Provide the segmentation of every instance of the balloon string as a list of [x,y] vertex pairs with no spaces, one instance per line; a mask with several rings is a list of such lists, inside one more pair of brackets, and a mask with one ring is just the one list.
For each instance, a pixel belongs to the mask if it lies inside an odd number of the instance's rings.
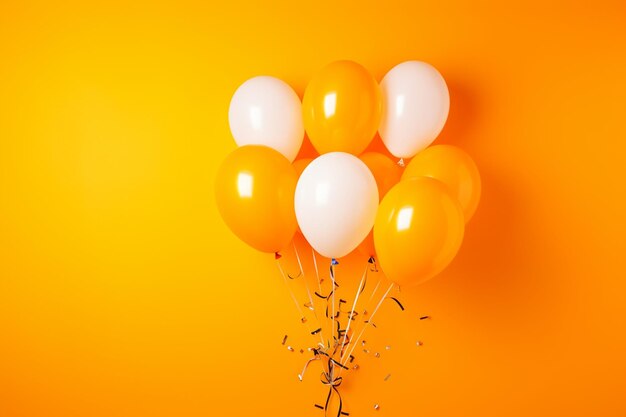
[[335,292],[336,287],[335,280],[335,267],[332,261],[331,260],[330,270],[331,274],[332,286],[332,311],[331,322],[333,331],[334,333],[335,317],[336,319],[335,310]]
[[307,370],[311,362],[318,360],[320,360],[319,354],[318,356],[317,354],[316,356],[308,360],[305,364],[301,373],[301,374],[298,375],[299,380],[302,381],[304,380],[304,377]]
[[378,290],[379,287],[382,281],[381,280],[380,275],[378,275],[378,279],[376,285],[373,290],[365,306],[368,306],[371,302],[374,297],[374,296]]
[[292,289],[289,285],[289,283],[287,279],[287,276],[283,269],[279,260],[276,261],[276,262],[282,276],[284,280],[285,284],[296,307],[301,316],[301,320],[303,323],[307,320],[302,309]]
[[[354,343],[348,355],[342,355],[341,360],[341,365],[345,367],[345,365],[352,354],[355,348],[358,343],[377,312],[385,299],[394,286],[396,284],[392,283],[388,288],[378,303],[376,307],[369,318],[368,321],[359,334]],[[346,357],[345,362],[344,357]],[[341,367],[340,370],[341,373]]]
[[313,261],[317,279],[319,291],[320,294],[322,294],[321,283],[320,276],[319,278],[319,273],[316,260],[315,251],[316,250],[312,249],[312,253]]
[[[314,267],[316,273],[317,283],[318,281],[319,294],[322,294],[321,280],[320,278],[319,271],[317,263],[315,250],[312,247],[312,255],[313,259]],[[330,345],[330,341],[332,338],[333,331],[332,320],[332,318],[330,322],[330,326],[328,326],[328,311],[326,308],[326,317],[327,325],[329,333],[328,336],[329,345]]]
[[367,265],[364,271],[357,291],[355,297],[350,313],[348,315],[348,320],[341,346],[339,351],[341,356],[345,352],[343,351],[350,327],[352,320],[353,315],[364,283],[366,279],[369,267]]
[[[364,305],[363,311],[362,311],[360,316],[360,320],[365,322],[361,328],[363,328],[363,326],[367,326],[366,314],[367,315],[368,314],[366,309],[371,303],[378,291],[382,282],[381,276],[377,273],[377,280],[376,284],[371,293],[368,300],[367,301]],[[378,272],[377,268],[374,270],[369,270],[373,272]],[[353,343],[350,339],[349,344]],[[340,359],[343,359],[343,353],[345,352],[342,352],[342,358]]]
[[308,283],[306,279],[305,274],[297,248],[295,242],[293,244],[294,250],[296,257],[300,270],[300,274],[302,275],[309,300],[310,303],[316,318],[317,320],[317,314],[315,310],[313,300]]
[[[293,242],[294,251],[296,256],[297,261],[300,269],[300,273],[303,279],[309,300],[310,309],[312,309],[315,318],[318,325],[321,327],[321,325],[315,306],[305,274],[299,255],[295,242]],[[324,344],[324,340],[321,330],[319,333],[322,344]]]

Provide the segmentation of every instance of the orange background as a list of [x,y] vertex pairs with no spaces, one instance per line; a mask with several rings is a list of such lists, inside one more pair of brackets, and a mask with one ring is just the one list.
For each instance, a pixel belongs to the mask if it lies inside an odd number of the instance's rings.
[[[258,74],[276,75],[292,84],[300,94],[313,72],[334,59],[354,59],[369,68],[379,80],[390,67],[409,58],[434,63],[447,80],[451,94],[451,114],[439,142],[460,145],[474,157],[483,176],[483,196],[456,261],[438,278],[401,295],[408,311],[383,310],[374,340],[393,345],[380,359],[364,360],[359,374],[343,387],[350,415],[499,416],[626,416],[626,347],[625,194],[626,8],[623,2],[530,2],[492,6],[471,2],[449,1],[268,3],[178,1],[166,2],[52,2],[4,1],[0,6],[0,416],[198,416],[225,415],[322,416],[312,403],[324,400],[316,375],[302,385],[296,378],[304,359],[279,344],[286,332],[298,344],[298,318],[272,258],[249,249],[227,230],[214,206],[213,185],[217,165],[235,146],[228,129],[227,112],[230,97],[241,81]],[[338,273],[350,275],[350,261]],[[416,320],[425,313],[434,320]]]

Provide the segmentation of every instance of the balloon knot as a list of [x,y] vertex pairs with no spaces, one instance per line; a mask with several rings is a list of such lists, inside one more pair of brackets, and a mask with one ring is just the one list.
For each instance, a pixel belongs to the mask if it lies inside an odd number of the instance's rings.
[[277,260],[281,258],[282,256],[279,252],[275,252],[275,259]]
[[375,258],[372,256],[370,256],[369,260],[368,258],[368,263],[373,264],[377,263],[376,262]]
[[403,158],[400,158],[398,162],[397,163],[400,167],[404,167],[405,166],[405,162],[404,162]]
[[334,265],[338,265],[340,263],[334,258],[331,259],[331,263],[334,267]]

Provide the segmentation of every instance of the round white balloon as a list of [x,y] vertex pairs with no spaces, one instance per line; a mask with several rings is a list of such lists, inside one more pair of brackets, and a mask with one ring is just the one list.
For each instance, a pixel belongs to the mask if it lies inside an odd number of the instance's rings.
[[303,142],[304,132],[301,101],[295,92],[288,84],[281,80],[270,76],[257,76],[246,81],[235,92],[231,100],[229,110],[229,123],[232,134],[238,146],[251,145],[263,145],[273,148],[285,156],[290,161],[294,160]]
[[410,158],[431,144],[440,133],[448,117],[450,101],[448,88],[442,75],[431,65],[421,61],[407,61],[396,66],[389,71],[381,81],[383,108],[381,123],[379,129],[380,136],[390,153],[399,158]]
[[373,175],[366,165],[354,155],[342,152],[332,152],[320,156],[311,162],[302,173],[297,184],[295,195],[295,210],[297,221],[304,236],[314,249],[322,255],[329,258],[337,258],[347,255],[361,243],[373,226],[378,206],[378,189]]

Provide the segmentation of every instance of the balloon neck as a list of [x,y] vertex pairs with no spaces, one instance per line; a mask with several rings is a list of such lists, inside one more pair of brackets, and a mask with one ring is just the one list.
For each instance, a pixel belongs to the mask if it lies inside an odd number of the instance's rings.
[[339,264],[339,262],[334,258],[332,258],[331,261],[331,265],[333,265],[334,266]]
[[397,161],[398,166],[403,167],[405,166],[405,162],[404,162],[403,158],[400,158],[398,162]]
[[370,256],[368,260],[368,263],[371,265],[370,270],[370,271],[374,272],[378,272],[377,264],[376,263],[376,259],[373,257],[375,256]]

